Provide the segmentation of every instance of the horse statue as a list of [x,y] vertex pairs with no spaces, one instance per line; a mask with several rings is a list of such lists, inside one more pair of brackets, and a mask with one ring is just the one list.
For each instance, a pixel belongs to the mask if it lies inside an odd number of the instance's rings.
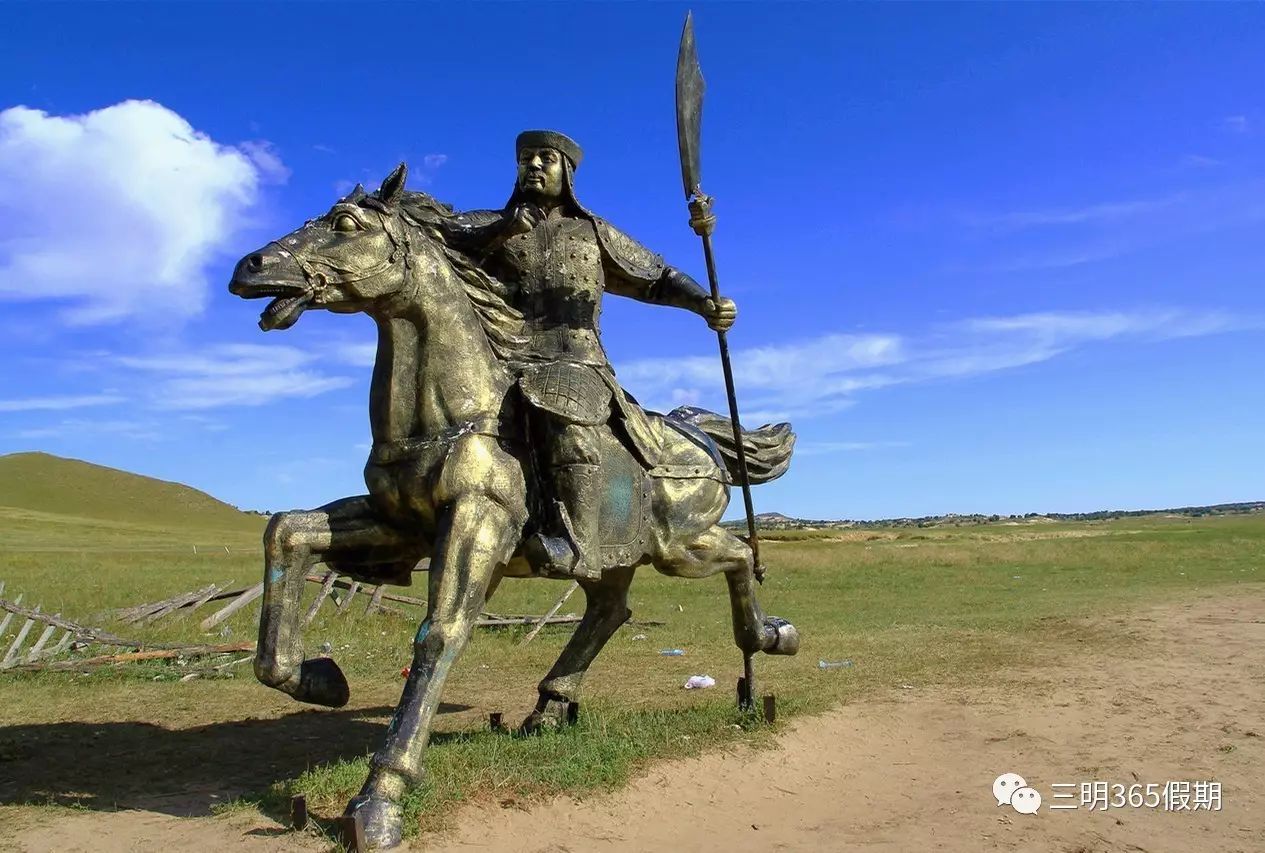
[[[308,308],[370,315],[379,332],[369,400],[373,447],[364,471],[368,494],[336,500],[319,508],[272,515],[264,536],[264,587],[255,672],[261,682],[308,703],[338,707],[348,702],[350,686],[329,656],[304,660],[300,605],[308,568],[318,562],[362,582],[407,585],[422,559],[429,558],[427,613],[417,632],[406,686],[361,791],[349,804],[347,814],[361,816],[370,845],[388,849],[401,841],[403,794],[423,777],[423,755],[446,677],[459,656],[486,601],[502,578],[542,576],[518,551],[535,527],[543,499],[524,425],[527,413],[512,370],[517,314],[508,287],[444,243],[436,224],[452,212],[424,193],[404,191],[407,169],[402,163],[373,194],[358,187],[323,215],[240,260],[228,289],[242,298],[273,297],[258,321],[263,330],[290,328]],[[735,641],[749,665],[754,653],[795,655],[800,639],[791,623],[764,615],[756,600],[752,553],[747,544],[719,525],[738,469],[730,420],[702,410],[681,408],[666,417],[646,413],[662,442],[664,463],[650,470],[633,456],[615,424],[607,428],[604,474],[602,573],[600,580],[579,580],[587,601],[583,618],[539,689],[539,700],[520,731],[564,723],[588,667],[619,627],[631,617],[626,597],[636,566],[650,564],[669,577],[704,578],[722,571],[727,579]],[[795,440],[788,423],[742,432],[752,483],[767,482],[786,470]]]

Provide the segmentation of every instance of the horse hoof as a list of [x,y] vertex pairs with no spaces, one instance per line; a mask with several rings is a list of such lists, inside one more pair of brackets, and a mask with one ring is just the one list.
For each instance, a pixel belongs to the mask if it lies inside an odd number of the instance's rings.
[[329,658],[317,658],[304,661],[301,666],[299,688],[291,695],[299,701],[335,708],[344,706],[348,702],[350,693],[348,682],[335,661]]
[[768,617],[765,621],[765,627],[773,636],[772,644],[763,650],[768,654],[793,656],[799,651],[800,640],[798,632],[794,625],[783,619],[775,617]]
[[534,735],[549,729],[559,729],[571,723],[569,708],[570,703],[564,700],[549,699],[545,702],[543,708],[539,706],[531,712],[518,729],[518,735]]
[[366,842],[371,850],[382,850],[394,848],[401,843],[403,810],[401,805],[397,802],[360,795],[350,800],[344,815],[351,816],[359,814],[364,828]]

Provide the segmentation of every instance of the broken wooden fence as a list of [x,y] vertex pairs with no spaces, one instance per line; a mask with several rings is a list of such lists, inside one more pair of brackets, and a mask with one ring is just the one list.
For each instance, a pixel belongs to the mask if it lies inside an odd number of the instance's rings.
[[[32,608],[22,606],[23,594],[18,594],[13,601],[0,598],[0,648],[4,647],[3,640],[15,616],[24,619],[0,661],[0,670],[65,669],[79,669],[118,662],[170,658],[187,658],[254,650],[254,642],[213,645],[199,644],[160,644],[125,638],[99,628],[83,625],[62,617],[60,613],[45,614],[38,605]],[[100,655],[88,658],[53,660],[59,656],[87,649],[93,646],[133,649],[133,651]],[[43,626],[30,648],[23,648],[36,626]],[[4,594],[5,583],[0,580],[0,596]],[[58,630],[62,635],[53,642]]]

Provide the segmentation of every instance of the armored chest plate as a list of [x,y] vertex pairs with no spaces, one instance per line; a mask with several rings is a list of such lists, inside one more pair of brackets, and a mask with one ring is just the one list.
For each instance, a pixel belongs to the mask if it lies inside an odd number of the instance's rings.
[[607,360],[600,344],[599,320],[605,281],[601,252],[593,224],[585,219],[558,217],[543,221],[530,232],[515,236],[506,241],[493,262],[498,276],[517,285],[515,307],[524,313],[524,331],[530,338],[529,351],[539,357],[565,359],[594,364],[605,364]]

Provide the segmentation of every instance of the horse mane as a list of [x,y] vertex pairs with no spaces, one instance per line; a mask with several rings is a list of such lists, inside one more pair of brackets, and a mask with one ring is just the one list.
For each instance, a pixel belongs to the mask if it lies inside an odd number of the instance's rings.
[[420,191],[404,191],[396,203],[405,222],[421,231],[429,238],[440,245],[458,277],[496,357],[503,361],[508,360],[528,342],[522,334],[524,316],[508,302],[513,292],[509,286],[482,270],[470,257],[448,245],[441,226],[443,221],[454,216],[453,208]]

